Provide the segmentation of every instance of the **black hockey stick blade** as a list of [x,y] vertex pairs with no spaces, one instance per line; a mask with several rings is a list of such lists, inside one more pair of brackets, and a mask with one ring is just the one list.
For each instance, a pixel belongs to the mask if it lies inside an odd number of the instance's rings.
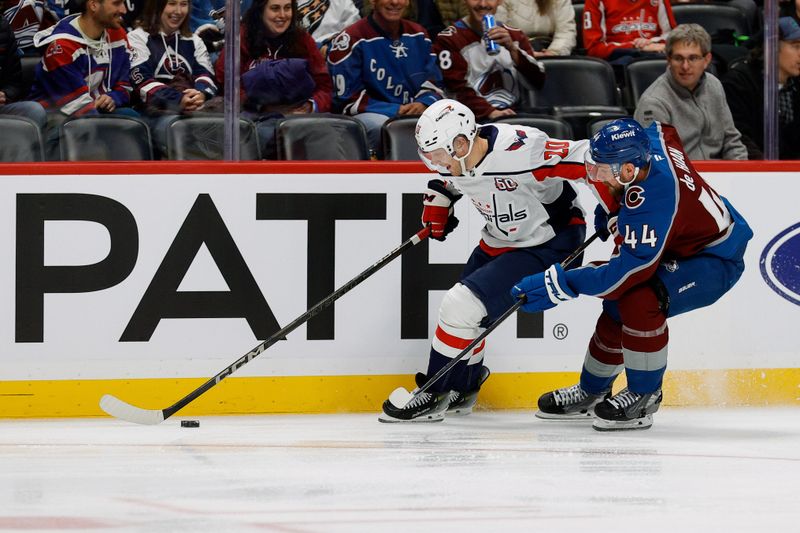
[[[525,304],[524,296],[518,300],[498,318],[452,360],[431,377],[428,380],[424,385],[410,392],[402,388],[395,389],[391,394],[388,401],[397,408],[402,408],[419,395],[426,391],[437,381],[448,372],[461,360],[466,356],[503,322]],[[598,233],[594,233],[572,253],[561,262],[561,266],[565,268],[584,252],[587,247],[598,237]]]
[[430,236],[430,227],[425,227],[375,263],[309,309],[303,314],[248,352],[203,384],[169,407],[159,410],[145,409],[137,407],[108,394],[102,397],[99,405],[104,412],[116,418],[143,425],[155,425],[161,423],[262,353],[267,349],[313,317],[410,248]]

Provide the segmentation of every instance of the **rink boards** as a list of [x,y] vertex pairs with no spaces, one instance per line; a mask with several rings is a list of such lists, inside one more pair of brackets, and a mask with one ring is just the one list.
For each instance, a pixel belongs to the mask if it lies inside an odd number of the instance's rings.
[[[419,194],[431,176],[417,163],[158,163],[0,165],[2,216],[0,283],[4,295],[0,315],[0,417],[100,415],[98,397],[108,392],[144,408],[165,408],[232,363],[266,337],[384,256],[419,229]],[[461,225],[445,242],[422,242],[341,298],[330,311],[318,315],[186,408],[184,414],[371,411],[397,386],[413,387],[411,376],[425,367],[439,301],[479,239],[482,218],[465,199],[456,206]],[[800,399],[800,208],[800,163],[716,163],[698,164],[706,179],[748,219],[756,234],[747,253],[747,268],[739,284],[715,306],[670,320],[671,339],[665,403],[689,405],[798,404]],[[494,372],[481,396],[482,405],[500,408],[532,407],[539,392],[574,381],[600,308],[599,300],[584,297],[543,314],[511,318],[489,337],[486,364]],[[592,244],[587,259],[608,257],[609,243]],[[594,199],[580,186],[590,229]]]

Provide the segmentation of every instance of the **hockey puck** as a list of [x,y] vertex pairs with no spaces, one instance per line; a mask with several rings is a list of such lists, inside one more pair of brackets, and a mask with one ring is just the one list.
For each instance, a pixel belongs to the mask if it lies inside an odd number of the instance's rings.
[[192,428],[196,428],[200,426],[200,424],[198,420],[185,420],[181,421],[181,427]]

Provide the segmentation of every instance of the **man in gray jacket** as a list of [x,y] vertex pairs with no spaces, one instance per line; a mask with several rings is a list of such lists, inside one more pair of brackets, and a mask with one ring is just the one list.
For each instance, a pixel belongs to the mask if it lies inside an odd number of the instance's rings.
[[667,39],[665,48],[668,64],[667,71],[654,81],[642,95],[635,110],[634,118],[645,127],[655,121],[665,122],[674,125],[684,142],[684,146],[690,158],[694,160],[712,159],[747,160],[747,151],[741,140],[741,135],[734,124],[721,82],[706,70],[711,61],[711,40],[709,34],[699,24],[681,24],[672,30]]

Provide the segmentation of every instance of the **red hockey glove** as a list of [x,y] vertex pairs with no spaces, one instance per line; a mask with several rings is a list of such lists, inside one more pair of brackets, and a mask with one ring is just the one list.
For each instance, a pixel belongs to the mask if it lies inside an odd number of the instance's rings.
[[422,225],[431,227],[431,238],[441,241],[444,241],[447,235],[456,228],[459,222],[457,218],[453,215],[453,204],[461,197],[447,190],[443,181],[437,179],[429,181],[428,188],[423,195]]

